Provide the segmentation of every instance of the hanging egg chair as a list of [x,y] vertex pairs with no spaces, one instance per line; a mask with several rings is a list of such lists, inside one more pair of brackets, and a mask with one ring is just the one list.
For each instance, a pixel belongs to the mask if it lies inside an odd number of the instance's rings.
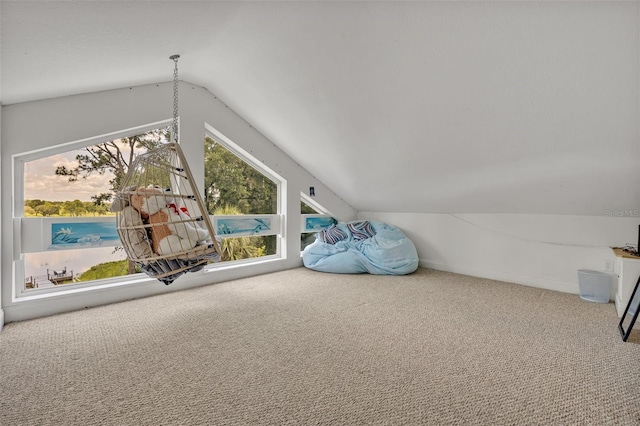
[[136,157],[115,196],[111,209],[116,212],[116,228],[127,257],[149,276],[169,284],[184,273],[200,271],[207,263],[220,261],[220,245],[190,170],[177,140],[178,129],[177,124],[177,64],[178,54],[170,57],[175,62],[174,79],[174,113],[172,131],[172,141]]

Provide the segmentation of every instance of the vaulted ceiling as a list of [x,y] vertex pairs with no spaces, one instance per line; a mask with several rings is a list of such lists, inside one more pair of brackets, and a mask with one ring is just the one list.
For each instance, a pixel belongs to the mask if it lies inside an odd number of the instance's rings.
[[202,2],[177,1],[107,2],[3,1],[1,5],[1,102],[7,104],[171,80],[172,72],[171,54],[180,53],[180,79],[205,87],[359,211],[576,214],[595,215],[640,207],[640,5],[636,2]]

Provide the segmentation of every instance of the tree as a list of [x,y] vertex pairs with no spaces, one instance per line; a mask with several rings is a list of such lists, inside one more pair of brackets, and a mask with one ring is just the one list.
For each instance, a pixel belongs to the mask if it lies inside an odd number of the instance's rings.
[[34,209],[37,214],[41,214],[43,216],[51,216],[59,213],[59,205],[52,203],[47,201],[40,205],[34,208]]
[[224,206],[231,206],[237,208],[239,214],[273,214],[277,212],[277,185],[272,181],[243,160],[239,158],[212,138],[206,136],[205,141],[205,205],[210,214],[218,208]]
[[34,208],[28,205],[25,205],[24,210],[25,217],[26,216],[36,216],[37,214]]
[[302,201],[301,202],[301,207],[300,205],[301,214],[317,214],[318,212],[314,209]]
[[75,217],[84,215],[88,212],[84,203],[77,199],[72,201],[67,201],[56,203],[60,206],[59,213],[60,215],[71,216]]
[[[277,214],[277,185],[263,174],[228,150],[218,142],[207,136],[205,140],[205,204],[207,211],[211,214],[228,206],[233,207],[235,212],[230,214]],[[260,240],[260,246],[263,246],[266,254],[276,253],[277,239],[274,235],[265,237],[252,237]]]
[[100,205],[112,199],[114,193],[119,187],[128,170],[128,168],[138,153],[158,147],[163,141],[169,139],[169,129],[165,128],[151,131],[143,134],[106,142],[91,146],[82,149],[83,153],[76,156],[78,166],[74,168],[68,168],[64,166],[58,166],[54,174],[68,177],[69,182],[75,182],[81,178],[85,179],[94,173],[102,175],[110,171],[114,176],[109,182],[111,192],[97,194],[91,197],[95,204]]
[[103,215],[107,213],[110,207],[110,203],[102,203],[98,204],[95,202],[83,202],[83,208],[85,212],[94,216]]
[[38,206],[39,205],[44,204],[45,201],[39,199],[35,199],[33,200],[25,200],[25,206],[30,206],[28,207],[34,208]]

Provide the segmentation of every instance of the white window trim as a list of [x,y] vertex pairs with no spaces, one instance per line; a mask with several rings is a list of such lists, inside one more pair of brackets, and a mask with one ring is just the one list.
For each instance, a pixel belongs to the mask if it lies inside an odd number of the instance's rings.
[[[24,165],[28,162],[106,142],[169,126],[172,120],[167,119],[100,135],[69,142],[12,155],[12,209],[14,218],[13,229],[14,244],[12,276],[13,280],[11,295],[12,303],[29,300],[36,298],[49,297],[54,294],[69,294],[71,288],[57,288],[25,290],[25,281],[24,262],[22,258],[23,251],[23,232],[22,219],[30,219],[24,217]],[[140,282],[136,275],[130,276],[129,280],[113,278],[106,280],[97,280],[85,283],[66,284],[75,287],[71,292],[86,291],[93,289],[99,290],[116,285],[133,284]],[[98,283],[103,281],[107,284]]]
[[[279,216],[278,233],[273,235],[277,235],[276,250],[276,254],[252,259],[243,259],[242,262],[248,264],[252,264],[265,258],[282,259],[286,259],[286,234],[285,232],[287,220],[286,215],[286,179],[273,170],[250,153],[235,143],[225,135],[209,124],[205,122],[205,136],[209,136],[243,161],[250,165],[260,173],[276,184],[277,195],[276,210],[276,215]],[[216,270],[216,264],[206,266],[205,271]],[[259,215],[237,215],[246,217],[261,216]]]

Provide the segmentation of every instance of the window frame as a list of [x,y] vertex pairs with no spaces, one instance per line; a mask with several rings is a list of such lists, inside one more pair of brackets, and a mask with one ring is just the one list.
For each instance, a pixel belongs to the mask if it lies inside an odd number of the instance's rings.
[[[52,219],[58,222],[72,221],[77,222],[113,221],[115,225],[115,217],[105,216],[98,219],[90,216],[68,218],[64,217],[48,218],[27,218],[24,214],[25,165],[29,162],[103,143],[170,126],[172,119],[167,119],[69,142],[16,154],[11,155],[12,179],[12,202],[11,207],[13,214],[13,249],[12,276],[13,280],[12,291],[12,302],[24,301],[53,296],[59,294],[66,294],[92,290],[98,290],[110,287],[140,283],[152,279],[141,273],[123,276],[62,285],[50,288],[34,289],[25,289],[25,278],[26,280],[24,254],[31,252],[43,252],[49,250],[36,250],[35,247],[45,245],[42,230],[45,224],[51,224]],[[25,235],[33,234],[35,228],[39,229],[41,234],[39,242],[25,241]],[[32,230],[27,230],[28,225]],[[105,245],[99,247],[109,247]]]
[[[305,193],[301,191],[300,196],[300,200],[319,213],[313,214],[301,214],[300,227],[300,239],[302,242],[302,234],[314,234],[331,226],[331,224],[325,223],[330,219],[333,225],[339,221],[325,208]],[[310,227],[308,219],[319,219],[325,222],[324,224],[316,224],[316,226]],[[300,254],[301,258],[304,250],[301,246]]]
[[274,223],[272,229],[264,232],[252,233],[226,234],[230,238],[248,236],[276,235],[276,254],[252,258],[208,264],[204,269],[205,272],[217,271],[226,267],[234,267],[244,265],[249,265],[271,260],[286,259],[285,241],[286,217],[285,201],[286,193],[286,179],[230,139],[210,124],[205,122],[205,131],[203,137],[210,137],[234,155],[252,167],[276,185],[276,214],[261,214],[222,216],[209,215],[216,232],[216,236],[226,238],[218,233],[218,220],[241,217],[247,219],[270,217]]

